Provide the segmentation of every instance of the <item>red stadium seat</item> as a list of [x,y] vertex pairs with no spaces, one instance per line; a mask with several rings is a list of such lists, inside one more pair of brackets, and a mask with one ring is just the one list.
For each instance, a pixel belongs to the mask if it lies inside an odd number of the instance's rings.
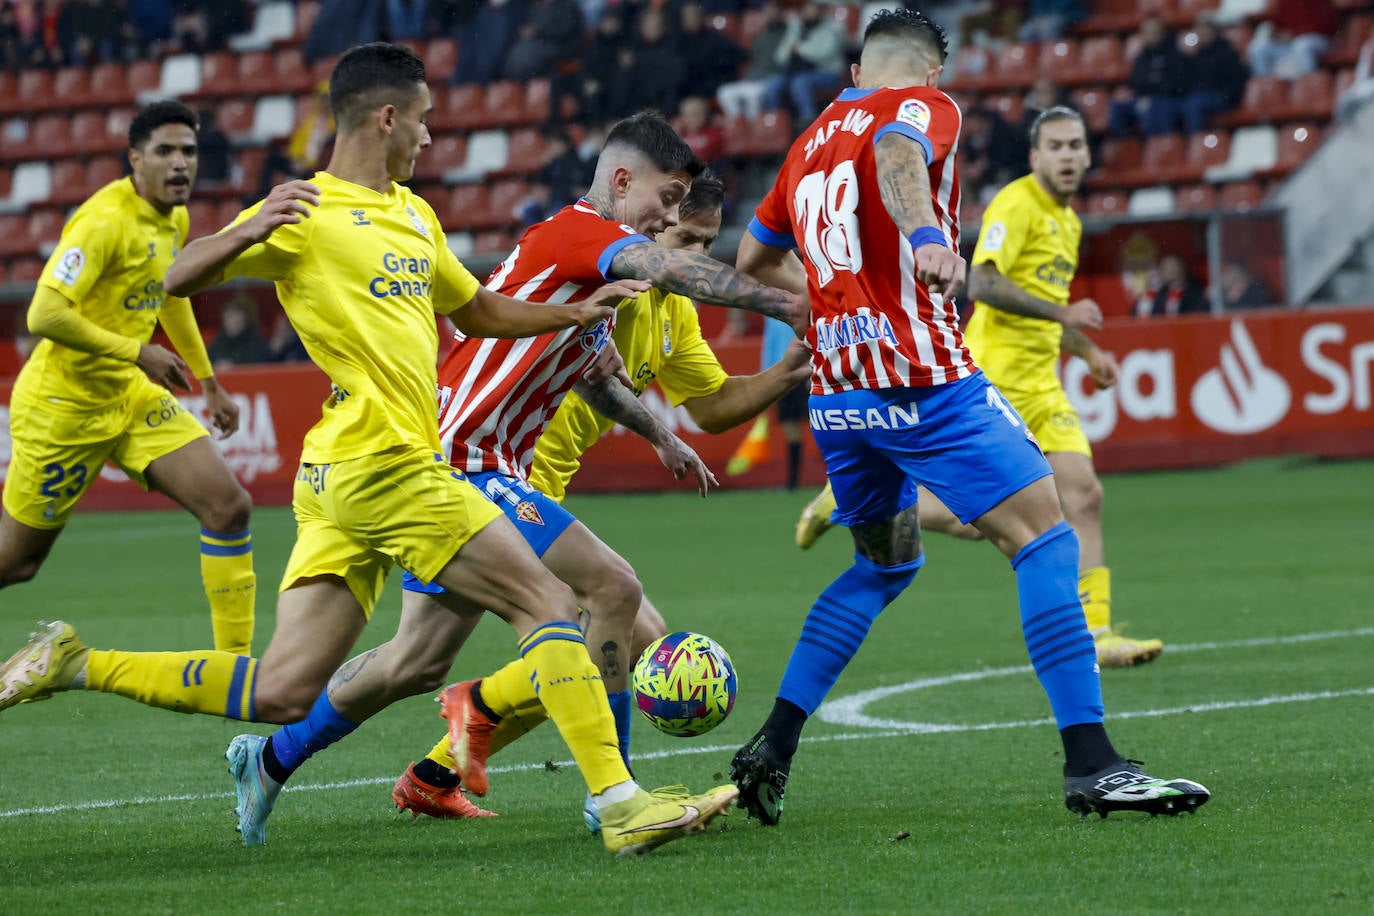
[[295,94],[311,92],[314,88],[314,81],[310,67],[306,64],[303,53],[300,48],[285,48],[274,52],[272,56],[273,78],[273,85],[266,90],[270,92]]
[[137,109],[120,107],[108,112],[106,119],[107,149],[123,153],[128,147],[128,133]]
[[1187,148],[1183,136],[1176,134],[1166,134],[1147,138],[1143,145],[1140,168],[1128,176],[1122,175],[1120,179],[1123,184],[1138,185],[1152,185],[1171,180],[1175,169],[1184,162]]
[[441,93],[434,110],[428,119],[432,130],[472,129],[482,124],[483,110],[484,87],[475,84],[452,87]]
[[478,126],[486,127],[491,126],[510,127],[529,122],[525,109],[526,88],[523,83],[515,81],[500,81],[489,85],[484,94],[482,120]]
[[447,84],[456,68],[460,52],[456,41],[449,38],[438,38],[429,42],[424,55],[426,74],[429,80]]
[[994,96],[987,100],[987,106],[997,113],[1004,121],[1015,128],[1018,128],[1023,118],[1024,97],[1018,93]]
[[530,174],[542,167],[545,148],[544,138],[538,129],[527,127],[512,131],[509,138],[509,149],[507,163],[504,171],[515,174]]
[[473,249],[475,254],[494,256],[503,258],[510,253],[515,243],[516,235],[506,230],[495,229],[474,233]]
[[190,225],[189,232],[189,238],[196,239],[211,234],[218,230],[219,226],[215,225],[217,206],[214,201],[202,199],[192,199],[187,206]]
[[1088,38],[1082,43],[1080,54],[1080,65],[1077,79],[1086,82],[1113,84],[1124,81],[1129,74],[1130,64],[1124,53],[1121,39],[1113,34]]
[[70,110],[82,107],[90,103],[92,98],[90,75],[86,68],[74,67],[66,67],[57,71],[54,79],[52,99],[54,106]]
[[1109,92],[1098,87],[1075,91],[1071,96],[1072,103],[1083,116],[1091,134],[1101,134],[1107,130],[1110,106]]
[[27,220],[23,214],[2,214],[0,218],[0,256],[11,256],[31,253],[29,239],[27,233]]
[[274,94],[277,90],[277,75],[274,68],[273,55],[266,51],[253,51],[240,54],[236,62],[235,91],[239,93],[249,93],[257,95]]
[[1321,143],[1323,138],[1320,128],[1314,124],[1287,125],[1279,130],[1278,139],[1278,157],[1273,172],[1277,175],[1283,175],[1295,170],[1302,165]]
[[17,109],[21,103],[17,93],[17,81],[15,75],[7,70],[0,70],[0,115],[6,114]]
[[479,184],[457,185],[450,194],[446,209],[455,219],[455,226],[461,228],[484,228],[500,224],[501,221],[494,221],[490,206],[488,190],[484,185]]
[[520,221],[515,214],[515,208],[529,193],[527,183],[522,180],[507,180],[496,182],[490,189],[489,204],[493,219],[499,221],[498,225],[514,225]]
[[1089,186],[1105,187],[1116,186],[1119,182],[1120,176],[1133,174],[1140,168],[1142,157],[1141,141],[1131,138],[1115,138],[1103,141],[1099,147],[1095,169],[1088,182]]
[[0,100],[0,114],[14,114],[39,109],[56,104],[53,98],[53,74],[49,71],[41,69],[27,69],[19,73],[13,95]]
[[13,185],[13,174],[11,168],[0,168],[0,200],[6,199],[10,196]]
[[1283,119],[1306,119],[1329,120],[1334,110],[1334,86],[1331,71],[1319,70],[1299,77],[1293,80],[1289,88],[1288,103],[1283,109]]
[[127,73],[127,82],[129,97],[136,101],[141,93],[155,93],[161,83],[161,62],[150,60],[136,61],[129,66]]
[[1133,30],[1138,27],[1144,15],[1138,11],[1136,0],[1098,0],[1091,5],[1092,15],[1078,23],[1076,27],[1079,31],[1087,33],[1108,32],[1120,32]]
[[985,73],[982,84],[985,88],[994,90],[1023,89],[1029,87],[1037,77],[1039,54],[1035,45],[1023,42],[1010,44],[995,55],[993,69],[990,76]]
[[232,139],[246,137],[252,130],[255,106],[253,102],[240,99],[230,99],[222,103],[216,110],[216,122],[221,131]]
[[1237,110],[1219,116],[1214,120],[1218,125],[1231,126],[1241,126],[1272,120],[1276,115],[1285,111],[1288,106],[1287,83],[1275,77],[1253,77],[1248,81],[1241,104]]
[[61,209],[43,208],[30,213],[26,228],[30,250],[34,251],[46,256],[59,239],[65,220],[65,211]]
[[447,134],[436,139],[429,149],[425,150],[417,159],[415,177],[421,180],[435,180],[440,179],[444,170],[461,167],[464,163],[466,152],[466,139],[463,135]]
[[85,164],[79,159],[66,159],[54,163],[52,169],[52,192],[49,197],[50,202],[63,206],[71,206],[79,203],[89,196],[91,190],[87,181]]
[[1255,181],[1245,181],[1228,184],[1224,186],[1219,194],[1218,205],[1219,209],[1226,212],[1245,212],[1254,209],[1262,204],[1264,194],[1261,184]]
[[70,140],[72,152],[76,154],[88,154],[105,151],[107,147],[107,131],[106,127],[107,115],[103,112],[94,110],[77,113],[70,122]]
[[223,97],[240,92],[237,60],[231,52],[217,52],[202,56],[201,62],[201,83],[197,97]]
[[973,45],[965,45],[957,50],[948,65],[953,71],[953,77],[949,82],[950,87],[956,90],[979,91],[987,85],[993,74],[994,61],[991,50],[985,47]]
[[1181,162],[1177,163],[1169,172],[1170,180],[1176,182],[1195,182],[1201,180],[1207,168],[1224,164],[1229,157],[1231,136],[1226,131],[1210,131],[1196,134],[1189,138],[1187,151]]
[[1353,65],[1358,61],[1362,46],[1374,31],[1374,17],[1363,15],[1357,15],[1346,18],[1332,41],[1331,47],[1322,59],[1323,65],[1329,69]]
[[1087,213],[1117,217],[1125,216],[1127,212],[1128,202],[1126,195],[1116,192],[1090,193],[1087,202]]
[[62,157],[71,151],[70,130],[70,122],[67,114],[45,114],[39,116],[30,123],[27,139],[13,147],[7,148],[7,153],[11,158],[48,160]]
[[1080,62],[1080,45],[1072,40],[1060,40],[1044,44],[1041,49],[1038,70],[1040,76],[1048,76],[1061,86],[1075,82],[1079,76]]
[[125,175],[124,162],[122,157],[111,155],[104,155],[92,159],[88,164],[86,170],[86,180],[92,193],[109,183]]
[[104,107],[129,104],[134,100],[128,88],[127,73],[125,65],[115,62],[101,63],[92,69],[90,82],[91,96],[91,104]]
[[791,116],[785,111],[764,112],[760,118],[753,122],[750,140],[750,149],[754,155],[765,156],[780,156],[785,155],[793,140]]
[[1213,210],[1216,206],[1216,191],[1214,186],[1203,184],[1185,186],[1176,190],[1175,197],[1176,204],[1181,211],[1188,212],[1204,212]]

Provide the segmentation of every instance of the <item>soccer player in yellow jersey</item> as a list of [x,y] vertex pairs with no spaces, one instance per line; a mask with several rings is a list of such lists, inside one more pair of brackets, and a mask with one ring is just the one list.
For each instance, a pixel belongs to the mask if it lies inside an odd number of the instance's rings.
[[[187,376],[198,378],[209,415],[224,438],[238,429],[238,408],[216,381],[188,299],[166,294],[162,277],[187,238],[186,206],[197,170],[197,118],[185,105],[168,101],[146,106],[131,122],[128,135],[131,176],[115,180],[92,195],[70,218],[39,280],[27,317],[29,331],[42,338],[16,380],[10,407],[13,453],[3,493],[4,512],[0,519],[0,586],[32,580],[83,496],[108,459],[143,487],[164,493],[191,512],[201,523],[201,566],[210,605],[214,648],[247,655],[253,633],[255,582],[249,526],[252,502],[198,420],[185,410],[170,389],[188,389]],[[159,322],[181,356],[149,342]]]
[[[1116,383],[1119,368],[1113,357],[1096,346],[1081,330],[1101,328],[1102,311],[1091,298],[1069,303],[1069,288],[1077,266],[1082,223],[1069,204],[1091,160],[1082,116],[1070,108],[1056,107],[1042,112],[1031,128],[1031,173],[1000,189],[984,213],[980,237],[971,262],[967,292],[977,304],[965,332],[965,341],[979,366],[1029,426],[1053,468],[1064,515],[1078,535],[1081,549],[1079,591],[1101,666],[1124,667],[1150,662],[1164,650],[1160,639],[1131,639],[1112,629],[1110,577],[1104,558],[1102,527],[1103,489],[1093,467],[1090,445],[1055,370],[1060,350],[1084,358],[1096,383],[1104,389]],[[977,533],[960,523],[933,495],[920,490],[920,523],[923,528],[974,538]],[[798,525],[798,544],[807,547],[828,524],[829,487],[807,509]]]
[[[638,397],[655,379],[671,404],[684,406],[695,423],[708,433],[719,433],[752,419],[810,375],[809,355],[803,343],[793,340],[781,361],[753,376],[729,376],[702,335],[696,309],[690,298],[652,288],[619,308],[613,337]],[[614,426],[614,421],[596,411],[574,391],[568,394],[536,444],[529,482],[539,492],[561,503],[569,483],[580,467],[582,455]],[[408,768],[395,785],[392,796],[400,808],[441,818],[471,817],[482,813],[461,792],[447,733],[424,759]],[[720,230],[724,190],[720,179],[707,172],[695,178],[679,209],[679,223],[658,234],[656,241],[662,248],[707,254]],[[545,720],[547,715],[515,664],[492,676],[510,685],[499,693],[508,701],[492,736],[491,753]],[[628,659],[636,659],[646,646],[667,632],[663,618],[641,590]],[[569,577],[584,607],[597,608]],[[418,592],[406,591],[406,603],[427,600]],[[597,823],[594,806],[584,812],[589,827]],[[628,723],[623,723],[622,750],[628,737]],[[463,640],[478,621],[473,618]]]
[[[435,410],[437,334],[433,314],[446,314],[469,336],[529,336],[605,320],[621,298],[643,285],[612,285],[576,305],[534,305],[486,290],[454,257],[431,207],[398,183],[412,177],[416,156],[431,143],[424,119],[432,104],[421,60],[404,47],[376,42],[347,51],[332,71],[329,91],[339,133],[327,172],[279,186],[225,230],[186,246],[167,273],[167,289],[184,296],[234,275],[274,280],[284,308],[311,356],[333,382],[320,420],[306,436],[292,502],[299,532],[280,590],[275,633],[261,660],[214,652],[135,653],[86,649],[69,624],[54,622],[0,669],[0,689],[12,690],[0,709],[70,688],[113,692],[164,708],[281,724],[307,719],[321,732],[349,731],[374,711],[364,697],[357,708],[336,709],[320,694],[362,632],[393,564],[459,595],[472,612],[489,608],[515,627],[522,655],[601,812],[604,846],[616,853],[639,853],[703,828],[738,794],[731,785],[694,797],[640,790],[621,760],[606,694],[577,624],[577,603],[571,591],[546,570],[506,517],[443,458]],[[261,736],[235,738],[227,755],[236,780],[240,831],[248,844],[263,843],[263,822],[280,788]]]

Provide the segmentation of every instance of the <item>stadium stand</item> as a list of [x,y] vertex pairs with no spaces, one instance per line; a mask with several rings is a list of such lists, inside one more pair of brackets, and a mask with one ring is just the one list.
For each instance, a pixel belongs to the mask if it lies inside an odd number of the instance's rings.
[[[1340,95],[1357,81],[1357,63],[1374,55],[1374,3],[1338,0],[1341,28],[1317,71],[1292,80],[1252,77],[1237,109],[1214,118],[1210,130],[1193,136],[1103,138],[1109,105],[1128,77],[1134,33],[1146,15],[1160,15],[1170,27],[1185,32],[1203,13],[1216,16],[1224,35],[1242,53],[1267,9],[1266,0],[1094,0],[1090,16],[1057,41],[966,44],[952,54],[943,86],[965,106],[987,105],[1009,123],[1019,125],[1024,115],[1023,96],[1037,78],[1049,76],[1084,115],[1095,139],[1095,167],[1085,188],[1084,212],[1097,218],[1260,207],[1269,188],[1302,165],[1322,141]],[[191,220],[197,232],[223,225],[231,211],[257,194],[269,143],[289,137],[309,96],[333,64],[329,55],[310,60],[307,51],[321,3],[258,2],[250,30],[228,38],[228,49],[199,53],[176,48],[151,59],[0,73],[0,275],[12,284],[33,275],[66,210],[123,170],[124,131],[137,104],[152,98],[173,96],[215,110],[219,127],[235,145],[235,179],[215,188],[197,189]],[[573,77],[567,66],[554,77],[476,85],[448,85],[465,51],[453,37],[435,32],[427,41],[409,43],[425,56],[434,90],[433,148],[421,159],[413,184],[434,203],[458,250],[481,256],[500,256],[521,226],[514,210],[545,162],[543,126],[550,121],[558,82]],[[769,172],[799,129],[787,111],[775,111],[756,118],[717,118],[726,135],[725,164],[737,184]],[[707,24],[749,49],[768,26],[762,10],[741,8],[709,14]],[[558,92],[557,121],[578,140],[583,132],[575,93]],[[838,3],[832,13],[856,43],[866,15],[860,4]],[[964,223],[975,224],[982,207],[972,199],[965,204]]]

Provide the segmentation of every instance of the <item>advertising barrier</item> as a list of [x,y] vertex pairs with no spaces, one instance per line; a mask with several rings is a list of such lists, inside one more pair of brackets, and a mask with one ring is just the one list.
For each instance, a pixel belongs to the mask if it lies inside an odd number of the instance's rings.
[[[1113,389],[1097,392],[1082,361],[1066,360],[1062,376],[1095,450],[1099,470],[1116,471],[1203,466],[1289,452],[1343,457],[1374,454],[1374,308],[1291,311],[1270,310],[1168,320],[1111,322],[1095,338],[1121,362],[1121,379]],[[219,379],[241,407],[241,428],[236,435],[217,444],[258,505],[288,505],[302,440],[329,393],[328,379],[311,365],[250,367],[223,373]],[[571,489],[573,493],[691,488],[670,478],[651,449],[636,437],[617,428],[589,451]],[[715,437],[701,433],[683,408],[671,408],[655,387],[644,398],[665,423],[694,447],[727,487],[777,486],[783,479],[786,449],[776,422],[772,423],[769,459],[735,478],[724,475],[728,460],[747,432],[748,425]],[[108,465],[82,504],[87,509],[167,508],[172,504],[161,496],[147,494]],[[716,347],[719,357],[733,375],[759,371],[756,340]],[[817,484],[824,476],[820,460],[806,434],[804,481]],[[8,406],[4,406],[0,437],[0,472],[9,465]],[[186,408],[205,421],[203,399],[198,393],[181,397]],[[0,383],[0,403],[8,405],[11,382]]]

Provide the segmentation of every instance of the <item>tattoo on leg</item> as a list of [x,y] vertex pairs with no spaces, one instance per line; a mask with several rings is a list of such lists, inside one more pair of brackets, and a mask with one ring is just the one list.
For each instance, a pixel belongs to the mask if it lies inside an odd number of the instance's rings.
[[613,641],[607,641],[601,645],[601,651],[603,658],[603,675],[607,677],[617,677],[620,673],[621,668],[618,656],[618,645]]
[[880,566],[890,566],[909,562],[921,555],[921,545],[917,506],[913,505],[893,517],[878,523],[852,527],[851,532],[857,552],[862,556]]
[[354,679],[375,656],[379,648],[374,648],[344,663],[331,678],[328,685],[328,689],[340,687]]

